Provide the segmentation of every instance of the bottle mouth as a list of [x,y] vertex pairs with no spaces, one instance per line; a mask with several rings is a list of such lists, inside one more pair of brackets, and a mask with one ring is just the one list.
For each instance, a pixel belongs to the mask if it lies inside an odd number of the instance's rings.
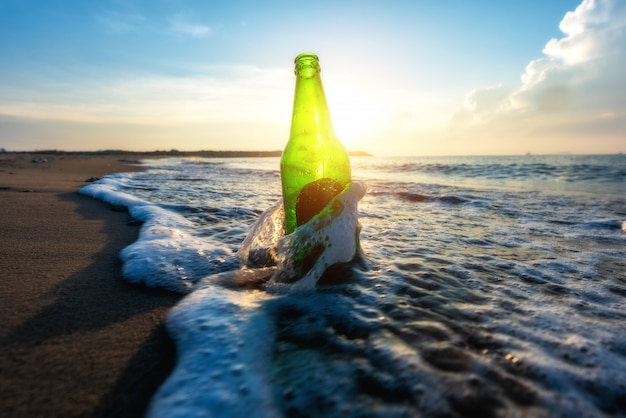
[[295,64],[295,74],[305,78],[309,78],[315,75],[321,71],[319,63],[319,59],[317,55],[311,52],[305,52],[298,55],[294,60]]
[[298,61],[303,60],[311,60],[319,61],[319,60],[318,56],[314,53],[310,52],[302,52],[304,53],[300,53],[295,59],[295,63],[298,63]]

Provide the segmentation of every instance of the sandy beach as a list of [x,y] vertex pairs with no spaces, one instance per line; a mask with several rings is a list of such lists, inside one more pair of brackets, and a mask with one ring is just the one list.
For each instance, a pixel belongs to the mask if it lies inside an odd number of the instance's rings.
[[129,214],[77,193],[89,177],[101,177],[109,173],[140,170],[125,155],[31,154],[0,154],[0,255],[1,297],[0,417],[142,416],[151,396],[173,367],[174,349],[163,329],[162,322],[168,311],[181,296],[129,284],[121,278],[119,252],[136,239],[140,227],[132,224]]

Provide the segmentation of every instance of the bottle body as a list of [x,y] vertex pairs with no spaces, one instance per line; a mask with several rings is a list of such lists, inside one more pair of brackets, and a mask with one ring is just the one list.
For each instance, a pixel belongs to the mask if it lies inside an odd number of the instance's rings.
[[322,84],[317,56],[309,52],[296,56],[296,85],[289,142],[282,155],[280,167],[285,214],[285,233],[289,234],[316,214],[336,195],[340,193],[351,181],[351,174],[349,158],[345,149],[335,135]]

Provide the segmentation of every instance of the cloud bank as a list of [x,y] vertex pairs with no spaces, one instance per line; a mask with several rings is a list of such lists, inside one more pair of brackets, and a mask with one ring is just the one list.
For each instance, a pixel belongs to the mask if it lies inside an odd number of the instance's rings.
[[544,56],[529,63],[521,77],[522,86],[515,90],[502,85],[472,90],[451,120],[451,133],[457,138],[510,142],[519,141],[519,150],[539,148],[544,152],[604,152],[594,139],[602,139],[607,149],[613,149],[620,144],[626,149],[626,16],[626,2],[618,0],[584,0],[575,10],[567,13],[558,26],[565,36],[549,40],[542,51]]
[[273,141],[251,144],[254,149],[280,149],[288,133],[283,124],[290,117],[292,73],[279,68],[264,69],[254,66],[211,66],[197,67],[191,74],[177,76],[146,73],[121,73],[106,71],[73,74],[70,81],[36,84],[29,89],[0,87],[0,95],[13,98],[0,103],[0,125],[3,137],[10,140],[0,146],[13,150],[52,148],[87,150],[109,148],[132,149],[250,149],[251,131],[254,139],[269,138]]

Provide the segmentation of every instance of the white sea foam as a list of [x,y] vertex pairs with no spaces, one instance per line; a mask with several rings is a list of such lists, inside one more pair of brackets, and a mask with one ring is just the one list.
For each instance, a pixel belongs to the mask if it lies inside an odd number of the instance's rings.
[[213,286],[206,286],[198,289],[188,296],[172,310],[167,319],[168,330],[178,345],[177,364],[174,371],[154,396],[147,417],[199,417],[203,416],[236,417],[267,417],[280,415],[273,401],[272,386],[268,380],[274,337],[273,325],[258,308],[259,302],[267,298],[266,294],[256,291],[235,291]]
[[124,263],[123,268],[123,276],[130,281],[136,283],[143,283],[150,287],[160,287],[175,291],[187,292],[194,283],[206,275],[234,268],[237,262],[234,258],[234,254],[221,243],[215,241],[209,237],[200,238],[189,233],[193,228],[189,221],[174,212],[152,205],[140,205],[129,208],[131,216],[144,222],[141,231],[139,240],[122,251],[121,258]]
[[130,175],[122,173],[123,174],[110,175],[96,182],[81,188],[80,193],[98,199],[100,199],[116,207],[125,207],[130,208],[134,206],[145,204],[146,202],[139,198],[131,194],[125,193],[120,190],[124,180],[128,179]]
[[278,245],[278,270],[270,280],[270,285],[275,288],[289,282],[289,291],[301,291],[312,290],[328,267],[332,265],[351,261],[360,250],[359,245],[358,203],[366,193],[366,186],[364,182],[355,180],[346,190],[332,200],[324,210],[314,217],[306,224],[300,227],[293,233],[283,238]]
[[237,264],[233,253],[223,243],[215,242],[209,237],[199,238],[190,233],[194,228],[189,221],[176,212],[168,210],[119,190],[121,184],[129,177],[125,173],[107,177],[81,189],[81,193],[104,201],[115,206],[126,207],[133,218],[143,223],[139,239],[123,250],[120,256],[124,263],[122,273],[127,280],[134,283],[142,283],[149,287],[159,287],[178,292],[187,292],[196,281],[209,274],[231,269]]

